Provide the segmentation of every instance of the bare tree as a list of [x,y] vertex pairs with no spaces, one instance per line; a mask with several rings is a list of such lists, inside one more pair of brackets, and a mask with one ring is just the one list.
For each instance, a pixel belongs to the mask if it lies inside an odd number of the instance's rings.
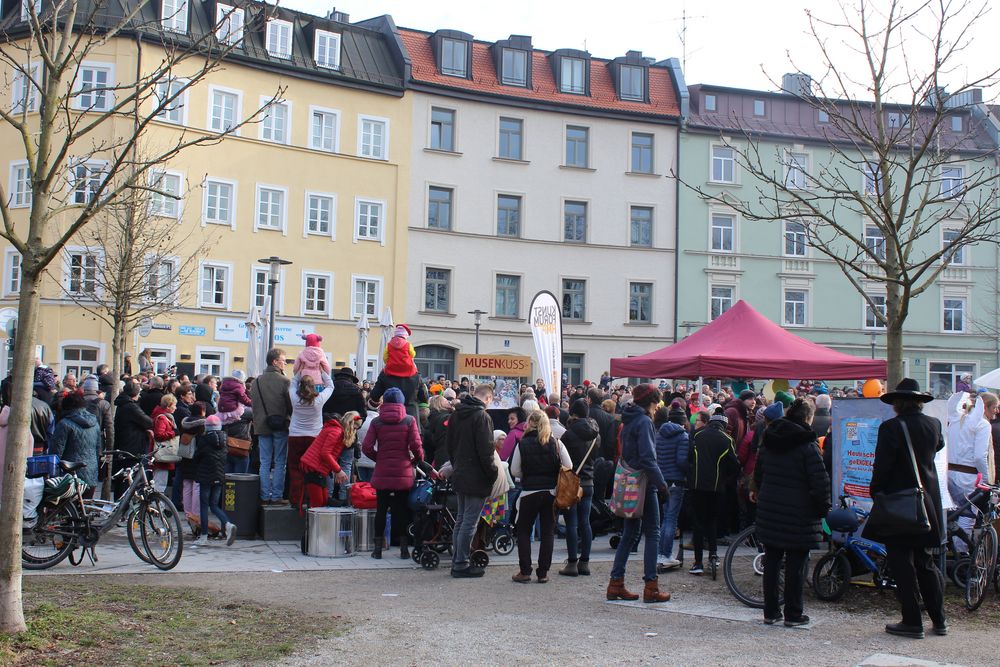
[[[980,62],[963,62],[964,52],[988,7],[965,0],[929,0],[906,6],[899,0],[853,0],[840,6],[840,17],[827,21],[807,12],[810,33],[822,57],[824,70],[817,79],[798,78],[799,86],[784,86],[785,91],[827,118],[818,141],[829,157],[806,165],[787,149],[763,149],[761,136],[741,120],[739,141],[730,142],[738,164],[747,175],[742,193],[712,191],[691,183],[683,183],[705,200],[730,208],[748,220],[792,223],[792,243],[803,243],[835,263],[886,329],[889,384],[894,385],[903,374],[903,333],[912,300],[931,288],[967,247],[980,242],[996,243],[997,201],[996,144],[985,125],[992,122],[982,100],[982,89],[997,82],[1000,70],[991,62],[978,74],[971,72]],[[962,130],[956,133],[950,121],[956,116],[962,119]],[[949,233],[938,236],[947,221]],[[858,91],[870,99],[857,101]]]
[[[258,121],[270,103],[283,95],[280,88],[266,104],[244,117],[228,119],[223,126],[207,130],[180,128],[175,132],[158,131],[156,141],[148,140],[154,122],[179,104],[185,94],[222,69],[227,56],[242,38],[243,14],[228,13],[207,30],[181,34],[164,30],[150,3],[101,0],[56,0],[43,4],[30,1],[23,3],[27,21],[8,23],[8,31],[0,37],[0,67],[14,72],[0,80],[11,106],[0,108],[0,121],[19,141],[28,168],[16,192],[7,193],[0,184],[0,233],[21,255],[18,321],[2,501],[5,510],[0,515],[0,632],[22,632],[25,628],[21,591],[21,505],[26,456],[30,449],[29,424],[34,347],[37,337],[41,280],[47,267],[85,227],[106,210],[126,204],[138,190],[172,196],[150,178],[155,171],[192,147],[215,145],[247,123]],[[119,81],[84,77],[84,63],[111,48],[131,48],[136,64],[134,71],[118,71]],[[30,206],[26,222],[11,204],[20,197]],[[267,20],[264,12],[253,20]]]

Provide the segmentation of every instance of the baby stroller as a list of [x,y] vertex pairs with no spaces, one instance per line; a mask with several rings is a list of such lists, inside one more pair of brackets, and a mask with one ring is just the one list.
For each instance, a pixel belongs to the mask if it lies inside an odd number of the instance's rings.
[[515,545],[513,528],[507,520],[510,510],[507,504],[507,496],[496,499],[488,499],[480,517],[472,544],[473,552],[471,559],[477,558],[475,552],[479,550],[491,550],[500,555],[506,555],[512,552]]
[[598,459],[594,465],[594,487],[595,491],[592,501],[590,519],[593,532],[595,536],[611,533],[610,544],[611,548],[616,548],[621,539],[622,523],[620,518],[614,515],[605,496],[604,490],[609,488],[615,472],[615,462],[604,459]]
[[[436,569],[440,564],[441,554],[451,553],[456,519],[448,506],[448,498],[454,494],[450,484],[447,480],[430,481],[425,479],[417,482],[417,488],[423,487],[423,493],[411,492],[411,507],[414,511],[414,519],[410,529],[413,546],[411,556],[413,560],[426,570]],[[476,549],[470,555],[470,560],[474,565],[485,567],[489,562],[489,557],[483,549]]]

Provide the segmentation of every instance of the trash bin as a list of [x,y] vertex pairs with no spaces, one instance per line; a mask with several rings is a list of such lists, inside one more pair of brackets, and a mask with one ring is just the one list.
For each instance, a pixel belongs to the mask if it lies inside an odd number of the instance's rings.
[[228,473],[223,492],[222,506],[229,518],[237,527],[237,536],[241,538],[255,538],[257,531],[260,504],[259,496],[260,490],[260,475],[252,474]]
[[354,542],[354,525],[355,519],[354,510],[349,508],[337,508],[321,507],[308,510],[308,528],[307,555],[317,557],[337,557],[350,556],[355,553]]

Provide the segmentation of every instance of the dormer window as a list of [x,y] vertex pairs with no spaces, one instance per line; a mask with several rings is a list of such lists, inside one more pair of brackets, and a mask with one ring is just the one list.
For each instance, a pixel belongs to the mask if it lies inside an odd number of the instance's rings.
[[445,75],[458,77],[467,78],[468,74],[468,42],[456,39],[444,38],[441,41],[441,73]]
[[314,58],[317,66],[330,69],[339,69],[340,65],[340,52],[341,34],[316,29],[315,34],[315,41]]
[[705,110],[712,112],[716,111],[717,107],[717,100],[716,95],[712,94],[706,94],[704,97],[704,102]]
[[164,30],[177,33],[186,33],[188,28],[188,7],[187,0],[162,0],[161,5],[161,25]]
[[753,101],[753,115],[756,116],[761,117],[765,116],[765,111],[766,109],[764,100],[757,99]]
[[516,49],[504,48],[502,51],[501,74],[501,82],[505,85],[521,86],[522,87],[527,86],[527,68],[528,52]]
[[291,42],[292,32],[292,26],[291,22],[275,19],[267,21],[266,44],[266,49],[269,54],[274,57],[286,59],[290,59],[292,52]]
[[564,57],[561,60],[560,92],[583,95],[586,94],[586,67],[587,63],[584,59]]
[[619,98],[623,100],[645,101],[645,68],[639,66],[625,65],[621,65],[620,70]]
[[959,115],[952,115],[951,118],[951,128],[953,132],[959,133],[963,131],[963,126],[962,117]]
[[244,19],[244,9],[220,3],[216,9],[216,37],[219,42],[230,45],[236,45],[242,42],[245,22]]

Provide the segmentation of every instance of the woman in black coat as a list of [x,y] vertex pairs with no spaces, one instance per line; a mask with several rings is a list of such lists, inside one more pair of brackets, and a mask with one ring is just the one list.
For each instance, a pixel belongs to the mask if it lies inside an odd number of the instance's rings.
[[803,591],[809,550],[818,548],[822,538],[821,521],[830,508],[830,483],[811,424],[814,408],[809,401],[797,399],[789,408],[785,416],[772,422],[765,431],[754,474],[757,507],[756,514],[757,536],[765,549],[763,581],[765,623],[773,624],[783,619],[779,604],[778,580],[782,557],[784,560],[784,624],[790,627],[807,624],[810,618],[803,614]]
[[871,494],[896,492],[917,486],[904,431],[904,424],[909,434],[918,471],[925,491],[924,500],[931,531],[909,535],[880,535],[876,529],[865,529],[863,537],[885,543],[887,553],[887,564],[896,582],[896,593],[902,609],[902,623],[886,624],[885,631],[890,634],[916,638],[924,636],[918,589],[936,635],[948,633],[943,604],[943,578],[929,550],[940,546],[944,540],[940,488],[934,461],[936,452],[944,447],[940,420],[922,414],[923,403],[933,400],[931,394],[920,392],[917,381],[905,378],[894,391],[881,396],[881,400],[892,405],[897,416],[882,423],[879,429],[870,488]]

